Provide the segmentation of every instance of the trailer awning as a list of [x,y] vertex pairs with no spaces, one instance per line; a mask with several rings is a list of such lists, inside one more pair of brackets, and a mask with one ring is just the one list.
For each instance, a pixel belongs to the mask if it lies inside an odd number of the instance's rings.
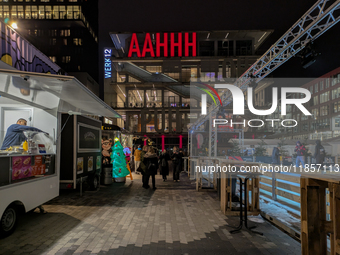
[[93,93],[75,78],[71,76],[67,76],[46,74],[26,72],[15,70],[6,70],[0,69],[0,95],[25,104],[40,108],[51,113],[61,112],[65,113],[103,116],[117,118],[121,118],[121,116],[108,105],[100,99]]

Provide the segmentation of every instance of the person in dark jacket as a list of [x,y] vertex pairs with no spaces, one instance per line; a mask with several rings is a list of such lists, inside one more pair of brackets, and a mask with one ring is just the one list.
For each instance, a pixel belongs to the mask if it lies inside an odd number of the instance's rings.
[[3,143],[0,150],[4,150],[12,146],[20,146],[22,142],[26,141],[27,139],[23,132],[26,131],[31,131],[44,132],[39,129],[33,127],[27,126],[27,121],[24,119],[20,118],[17,122],[16,124],[12,124],[12,125],[8,127]]
[[279,159],[280,155],[280,152],[278,147],[274,147],[273,149],[272,156],[272,160],[273,164],[279,164],[280,162],[280,157]]
[[303,168],[305,163],[304,156],[306,153],[306,149],[304,145],[299,141],[297,143],[294,151],[297,153],[296,163],[296,167],[299,167],[299,163],[301,162]]
[[174,182],[178,182],[179,180],[179,176],[181,169],[182,156],[181,155],[178,151],[178,147],[174,146],[173,150],[173,154],[171,158],[171,159],[173,163],[173,178]]
[[145,174],[145,181],[143,187],[145,188],[149,188],[149,181],[150,175],[152,178],[152,183],[154,191],[156,189],[155,182],[155,175],[157,174],[158,164],[158,159],[157,155],[152,147],[150,147],[149,146],[148,151],[144,156],[143,160],[146,167]]
[[315,148],[314,157],[316,160],[316,164],[321,164],[322,166],[325,158],[325,153],[326,155],[324,147],[321,145],[321,141],[320,140],[316,140],[316,144]]
[[171,160],[169,155],[166,150],[163,150],[161,154],[159,160],[160,158],[160,171],[163,177],[163,181],[166,181],[167,179],[167,177],[165,176],[169,175],[169,168],[168,161]]

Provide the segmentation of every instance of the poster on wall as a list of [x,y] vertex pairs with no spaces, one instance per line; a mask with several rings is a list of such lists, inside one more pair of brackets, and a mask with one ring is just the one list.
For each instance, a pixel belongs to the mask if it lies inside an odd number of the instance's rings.
[[96,168],[97,170],[101,168],[101,156],[97,156],[96,161]]
[[89,156],[91,157],[88,157],[88,171],[93,171],[93,156]]
[[79,157],[81,158],[77,158],[77,174],[79,174],[83,173],[83,157]]

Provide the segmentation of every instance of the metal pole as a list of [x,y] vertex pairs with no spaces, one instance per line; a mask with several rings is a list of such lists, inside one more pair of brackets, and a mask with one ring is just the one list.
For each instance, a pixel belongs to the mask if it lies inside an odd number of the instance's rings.
[[217,157],[217,143],[218,129],[216,124],[215,128],[214,143],[214,157]]
[[209,129],[208,127],[209,137],[208,149],[209,153],[208,151],[208,156],[211,157],[212,155],[212,151],[210,150],[212,150],[211,146],[212,142],[212,119],[210,115],[209,120]]

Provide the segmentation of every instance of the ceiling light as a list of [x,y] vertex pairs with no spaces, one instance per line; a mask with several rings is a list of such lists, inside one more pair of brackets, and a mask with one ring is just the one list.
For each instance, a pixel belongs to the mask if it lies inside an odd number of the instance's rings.
[[265,32],[260,38],[258,41],[259,43],[261,41],[264,36],[265,36],[267,32]]
[[229,34],[228,32],[225,37],[226,40]]
[[208,33],[207,38],[208,40],[210,36],[210,33]]

